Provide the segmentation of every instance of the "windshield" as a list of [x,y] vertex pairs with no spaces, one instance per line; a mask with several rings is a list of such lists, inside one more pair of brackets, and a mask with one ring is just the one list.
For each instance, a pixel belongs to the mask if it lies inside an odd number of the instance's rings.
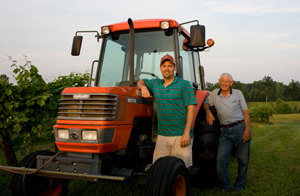
[[[166,32],[162,30],[157,31],[145,32],[135,32],[134,49],[134,81],[136,82],[140,79],[145,79],[162,78],[160,70],[160,60],[164,55],[168,54],[174,56],[174,42],[173,31]],[[102,50],[103,52],[102,57],[102,61],[99,71],[100,77],[96,86],[108,87],[117,86],[129,86],[129,34],[119,34],[117,35],[111,35],[105,38],[104,41]]]

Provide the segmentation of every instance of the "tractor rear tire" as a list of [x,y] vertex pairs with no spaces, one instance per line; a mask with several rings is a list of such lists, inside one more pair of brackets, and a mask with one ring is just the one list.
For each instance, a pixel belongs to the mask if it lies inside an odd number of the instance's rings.
[[[51,178],[34,176],[32,175],[26,175],[24,178],[23,175],[17,174],[15,174],[13,178],[13,183],[12,188],[13,196],[63,196],[67,194],[68,188],[68,180],[62,179]],[[19,163],[18,167],[32,168],[36,168],[36,156],[39,155],[54,155],[54,153],[50,151],[37,151],[28,155]]]
[[181,159],[174,157],[166,156],[168,157],[163,157],[158,159],[152,166],[150,170],[148,178],[146,183],[146,187],[145,196],[170,196],[168,195],[184,196],[188,195],[188,174],[187,169],[184,163]]
[[191,177],[193,183],[198,182],[197,186],[202,186],[207,188],[211,188],[217,186],[218,182],[216,170],[216,160],[218,148],[220,131],[220,123],[217,114],[216,110],[214,108],[210,108],[212,113],[214,116],[215,120],[213,125],[208,125],[206,121],[206,116],[202,106],[200,112],[199,112],[196,120],[194,130],[193,153],[193,166],[199,168],[200,168],[196,174]]

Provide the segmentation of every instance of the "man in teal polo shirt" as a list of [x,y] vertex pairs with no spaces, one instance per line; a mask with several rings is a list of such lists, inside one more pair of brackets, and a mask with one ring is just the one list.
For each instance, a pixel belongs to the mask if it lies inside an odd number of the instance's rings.
[[189,82],[179,78],[174,75],[175,69],[175,65],[173,57],[169,55],[165,55],[161,60],[160,65],[160,69],[164,80],[156,79],[148,80],[146,79],[138,81],[137,86],[141,88],[142,97],[147,98],[152,97],[150,93],[151,92],[154,98],[157,110],[158,130],[158,134],[153,159],[153,164],[159,157],[170,156],[175,156],[183,160],[186,166],[187,167],[192,166],[192,148],[193,138],[192,125],[194,118],[196,101],[193,89]]

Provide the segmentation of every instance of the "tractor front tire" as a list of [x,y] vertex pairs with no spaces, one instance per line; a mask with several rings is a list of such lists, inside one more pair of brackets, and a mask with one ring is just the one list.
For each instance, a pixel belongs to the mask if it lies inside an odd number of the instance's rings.
[[[19,174],[15,174],[13,179],[13,183],[12,188],[13,196],[63,196],[67,194],[68,188],[68,180],[62,179],[51,178],[34,176],[32,175],[26,175],[24,176]],[[54,153],[50,151],[37,151],[28,155],[19,163],[18,167],[32,168],[36,168],[36,156],[39,155],[54,155]]]
[[174,157],[166,156],[168,157],[163,157],[158,159],[152,166],[150,170],[148,178],[146,183],[146,187],[145,196],[170,196],[174,195],[179,196],[184,196],[188,195],[188,174],[187,169],[184,163],[181,159]]

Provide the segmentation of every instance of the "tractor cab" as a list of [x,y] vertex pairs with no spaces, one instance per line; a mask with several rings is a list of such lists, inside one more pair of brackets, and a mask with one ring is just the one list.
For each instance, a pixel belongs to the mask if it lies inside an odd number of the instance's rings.
[[[159,62],[164,55],[168,54],[174,57],[176,64],[176,76],[191,82],[195,86],[203,89],[204,85],[203,74],[203,69],[201,69],[199,52],[209,47],[205,45],[205,27],[198,24],[191,27],[191,35],[176,21],[168,19],[147,20],[133,21],[134,30],[130,30],[129,23],[124,22],[101,27],[101,35],[97,34],[95,37],[102,38],[102,48],[96,73],[94,86],[104,87],[125,86],[135,86],[140,79],[145,79],[162,78]],[[73,44],[72,55],[79,56],[82,37],[76,34],[84,32],[82,31],[76,33]],[[130,62],[130,50],[133,50],[133,64],[131,69]],[[130,38],[130,34],[133,34],[132,39]],[[130,44],[134,44],[131,49]],[[130,76],[131,70],[133,74]]]

